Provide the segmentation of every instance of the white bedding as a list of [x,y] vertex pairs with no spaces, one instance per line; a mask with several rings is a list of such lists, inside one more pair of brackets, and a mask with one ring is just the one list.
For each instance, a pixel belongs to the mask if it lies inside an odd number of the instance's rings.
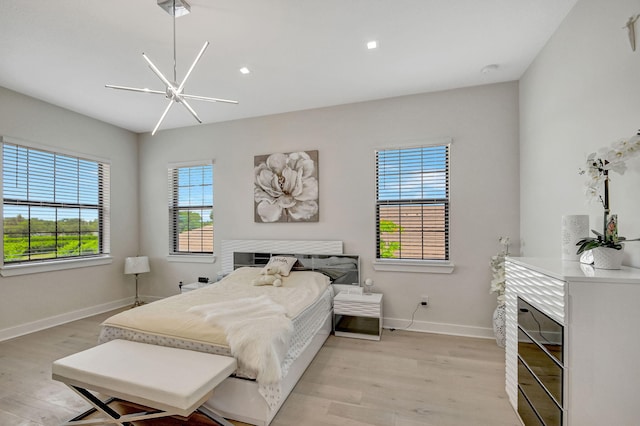
[[[223,320],[214,321],[206,320],[207,313],[211,313],[222,306],[237,303],[233,300],[243,300],[240,307],[245,309],[245,314],[252,312],[251,308],[247,310],[247,299],[261,298],[270,302],[281,314],[281,318],[273,317],[263,321],[262,331],[277,323],[285,326],[289,335],[291,330],[291,320],[296,318],[328,292],[329,279],[324,275],[315,272],[297,271],[284,278],[282,287],[262,286],[254,286],[250,283],[260,272],[260,268],[245,268],[238,269],[221,281],[199,290],[168,298],[117,314],[104,322],[100,340],[102,342],[116,338],[124,338],[169,346],[179,346],[195,350],[206,345],[206,351],[226,355],[233,352],[229,347],[229,324]],[[242,353],[233,353],[238,359],[239,366],[238,370],[244,376],[255,378],[267,385],[274,381],[274,374],[280,377],[286,373],[287,365],[291,363],[286,359],[289,355],[288,347],[289,337],[286,337],[287,346],[274,344],[278,362],[282,368],[278,371],[257,370],[255,363],[244,363]],[[243,346],[254,347],[244,341]],[[275,333],[274,339],[282,338]],[[219,348],[212,352],[209,347]],[[264,337],[264,332],[257,335]]]
[[283,306],[274,302],[266,294],[251,298],[245,298],[194,306],[188,309],[188,313],[196,313],[202,316],[206,322],[214,326],[223,328],[232,355],[246,368],[256,372],[256,380],[260,383],[277,383],[283,378],[281,367],[288,349],[293,329],[292,321],[287,316]]
[[[330,285],[316,302],[292,319],[294,331],[291,339],[289,348],[281,367],[282,375],[286,377],[290,367],[294,362],[307,348],[316,334],[321,328],[328,314],[332,309],[333,291]],[[179,337],[170,337],[154,335],[140,331],[135,331],[117,327],[104,325],[100,331],[99,344],[116,339],[122,339],[159,345],[204,352],[227,356],[231,356],[229,347],[185,340]],[[264,384],[258,384],[258,391],[272,411],[279,406],[284,396],[280,383],[274,384]],[[255,373],[239,367],[235,374],[237,378],[255,379]]]

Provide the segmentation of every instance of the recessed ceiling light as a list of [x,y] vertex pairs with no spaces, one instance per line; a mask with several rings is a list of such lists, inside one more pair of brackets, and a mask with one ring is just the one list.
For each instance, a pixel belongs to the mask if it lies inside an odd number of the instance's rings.
[[245,74],[249,74],[251,72],[247,67],[243,67],[239,69],[240,73]]
[[378,42],[374,40],[372,41],[367,42],[367,49],[371,50],[376,49],[377,49],[378,45]]

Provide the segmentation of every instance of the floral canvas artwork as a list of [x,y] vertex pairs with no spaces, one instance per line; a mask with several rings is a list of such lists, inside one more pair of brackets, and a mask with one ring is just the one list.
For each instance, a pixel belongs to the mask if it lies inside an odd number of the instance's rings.
[[318,150],[287,153],[277,153],[254,157],[254,221],[260,223],[289,222],[317,222],[319,218],[318,161]]

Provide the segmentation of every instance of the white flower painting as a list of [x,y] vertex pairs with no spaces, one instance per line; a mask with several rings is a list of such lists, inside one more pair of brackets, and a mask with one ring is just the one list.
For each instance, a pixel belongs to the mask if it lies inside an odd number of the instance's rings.
[[319,214],[318,165],[318,150],[287,153],[278,153],[254,157],[254,180],[255,222],[269,223],[278,222],[317,222]]

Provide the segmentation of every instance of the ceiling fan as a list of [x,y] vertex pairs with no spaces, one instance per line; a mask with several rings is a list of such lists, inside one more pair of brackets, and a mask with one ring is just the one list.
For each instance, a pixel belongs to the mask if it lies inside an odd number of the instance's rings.
[[141,54],[154,74],[164,83],[165,87],[164,91],[106,84],[105,87],[115,89],[154,94],[158,94],[165,95],[169,102],[151,134],[154,135],[160,126],[172,106],[176,103],[182,104],[200,124],[202,121],[187,100],[192,100],[238,104],[238,101],[216,98],[193,95],[184,93],[184,87],[191,73],[203,55],[210,42],[206,41],[183,79],[179,84],[177,83],[176,68],[176,51],[175,18],[190,13],[190,5],[184,0],[157,0],[158,6],[173,16],[173,80],[171,81],[165,77],[147,56],[143,53]]

